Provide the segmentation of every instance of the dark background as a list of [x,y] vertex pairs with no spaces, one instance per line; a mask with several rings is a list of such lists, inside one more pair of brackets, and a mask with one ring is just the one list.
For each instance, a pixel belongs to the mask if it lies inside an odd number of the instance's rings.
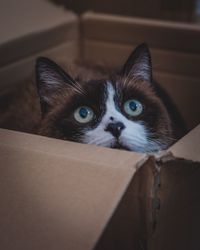
[[85,11],[90,10],[103,13],[107,13],[124,15],[129,16],[144,17],[158,19],[177,21],[190,22],[198,22],[197,12],[197,8],[199,0],[119,0],[121,1],[113,0],[50,0],[58,4],[64,4],[67,8],[72,10],[80,14]]

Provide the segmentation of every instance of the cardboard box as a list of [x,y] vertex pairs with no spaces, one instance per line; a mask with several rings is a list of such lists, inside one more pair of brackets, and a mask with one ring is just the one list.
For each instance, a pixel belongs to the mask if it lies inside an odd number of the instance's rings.
[[[140,19],[128,18],[90,13],[86,13],[81,18],[81,45],[78,38],[79,28],[79,19],[73,13],[67,25],[66,34],[72,34],[69,47],[67,38],[51,46],[45,51],[32,52],[7,64],[0,69],[0,74],[3,84],[12,84],[16,81],[25,79],[33,66],[34,59],[38,55],[47,55],[60,62],[66,59],[71,61],[78,57],[92,61],[105,60],[109,59],[108,63],[119,66],[134,46],[139,43],[145,41],[149,43],[152,51],[156,75],[165,88],[169,91],[184,117],[191,132],[166,151],[156,155],[149,155],[85,145],[17,132],[0,129],[0,195],[1,199],[0,210],[0,249],[12,250],[17,249],[35,250],[42,249],[55,250],[59,249],[76,250],[104,250],[133,249],[166,250],[170,249],[195,250],[200,248],[199,231],[200,217],[199,213],[200,201],[198,192],[200,184],[199,180],[200,174],[200,126],[194,127],[200,123],[199,96],[199,76],[198,64],[200,59],[199,52],[199,27]],[[75,29],[72,33],[67,31]],[[176,64],[176,70],[172,65]]]
[[0,182],[0,195],[1,199],[0,214],[0,243],[1,249],[82,249],[148,249],[179,249],[198,249],[200,245],[198,230],[200,219],[199,211],[200,207],[199,193],[200,183],[200,150],[199,146],[200,134],[199,126],[161,156],[150,156],[128,152],[63,141],[1,129],[0,134],[1,169]]

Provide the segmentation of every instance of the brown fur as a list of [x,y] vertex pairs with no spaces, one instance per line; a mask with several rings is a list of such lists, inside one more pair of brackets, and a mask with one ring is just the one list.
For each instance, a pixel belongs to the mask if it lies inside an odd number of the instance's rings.
[[153,133],[157,133],[159,138],[160,137],[165,140],[169,140],[171,143],[175,141],[176,136],[174,133],[173,129],[172,120],[169,115],[166,108],[160,98],[158,97],[153,88],[149,83],[142,80],[139,80],[135,79],[134,84],[132,79],[130,85],[129,81],[131,80],[125,78],[121,78],[115,82],[119,83],[118,84],[118,89],[120,89],[125,88],[124,92],[126,93],[127,91],[127,99],[133,98],[131,93],[135,93],[136,97],[140,96],[140,101],[144,104],[145,114],[143,117],[138,117],[138,119],[141,119],[148,123],[151,128]]
[[[48,136],[49,135],[48,131],[44,131],[45,129],[39,127],[49,127],[44,125],[46,120],[41,122],[42,115],[41,111],[40,102],[37,89],[34,75],[28,79],[11,87],[2,89],[0,91],[0,127],[13,130],[30,133],[38,133],[38,130],[43,131],[44,134]],[[89,63],[85,63],[77,62],[76,64],[66,65],[61,65],[78,81],[88,81],[95,78],[101,78],[109,73],[100,66],[93,66]],[[55,96],[55,99],[57,99],[58,109],[62,107],[62,100],[65,102],[66,95],[69,95],[69,92],[65,93],[62,88],[61,93],[63,94]],[[53,119],[52,114],[49,114],[49,120]]]
[[[109,70],[104,70],[104,67],[95,67],[88,64],[68,67],[67,74],[57,65],[53,62],[46,58],[40,58],[37,62],[37,84],[33,81],[28,81],[11,89],[4,90],[0,95],[0,110],[1,114],[0,121],[0,127],[17,130],[30,133],[35,133],[56,138],[82,142],[82,137],[87,129],[91,130],[96,126],[105,112],[102,98],[104,98],[105,92],[105,85],[107,81],[111,82],[116,93],[116,102],[121,113],[130,120],[134,122],[142,122],[148,130],[148,138],[149,142],[156,142],[161,147],[153,150],[157,150],[164,149],[183,135],[184,131],[178,122],[179,118],[174,106],[170,99],[152,79],[152,71],[150,54],[147,45],[144,44],[139,46],[130,56],[124,66],[123,70],[117,73]],[[73,113],[79,106],[90,106],[95,112],[96,118],[88,124],[82,124],[78,123],[74,120]],[[143,111],[139,116],[133,117],[124,112],[123,106],[126,101],[134,99],[143,104]],[[141,152],[145,152],[144,148]],[[151,150],[150,147],[146,150]]]
[[39,101],[39,97],[37,93],[36,86],[31,80],[27,80],[27,82],[20,84],[15,87],[4,90],[0,95],[0,114],[1,112],[0,121],[0,127],[24,132],[32,133],[36,133],[41,117],[40,105]]

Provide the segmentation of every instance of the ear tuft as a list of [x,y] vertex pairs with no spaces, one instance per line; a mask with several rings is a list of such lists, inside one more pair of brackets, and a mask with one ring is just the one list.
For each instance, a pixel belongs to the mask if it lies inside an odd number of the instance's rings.
[[125,64],[122,71],[122,75],[131,78],[142,79],[147,81],[150,82],[152,81],[152,68],[151,57],[149,49],[147,44],[145,43],[141,44],[140,44],[131,54]]
[[45,57],[38,57],[36,61],[36,78],[38,90],[39,95],[41,103],[41,107],[43,112],[47,112],[48,107],[52,105],[54,97],[56,93],[61,92],[64,88],[75,85],[75,81],[54,62],[51,60]]
[[61,87],[66,84],[71,85],[73,86],[75,82],[72,77],[68,75],[65,71],[54,62],[51,60],[45,57],[38,57],[36,61],[36,71],[37,83],[42,83],[47,86],[45,87],[54,88]]

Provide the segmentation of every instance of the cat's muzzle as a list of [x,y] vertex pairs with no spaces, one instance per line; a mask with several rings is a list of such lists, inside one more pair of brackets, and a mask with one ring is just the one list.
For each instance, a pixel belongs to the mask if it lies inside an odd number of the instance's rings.
[[119,138],[119,136],[120,136],[123,129],[125,129],[125,125],[121,122],[118,122],[114,123],[109,123],[106,129],[104,130],[110,132],[114,137]]

